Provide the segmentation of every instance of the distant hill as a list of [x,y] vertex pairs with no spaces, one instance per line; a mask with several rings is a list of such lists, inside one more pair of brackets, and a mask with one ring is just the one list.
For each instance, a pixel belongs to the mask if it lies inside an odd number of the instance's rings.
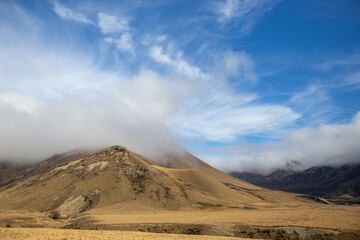
[[7,160],[8,161],[3,160],[5,161],[0,161],[0,186],[11,181],[11,180],[16,178],[17,174],[26,168],[30,166],[29,164],[21,163],[12,163],[14,162]]
[[312,167],[303,171],[296,171],[289,169],[278,169],[269,174],[264,174],[259,171],[247,172],[231,172],[230,175],[253,184],[267,188],[311,195],[335,200],[339,202],[359,202],[360,194],[360,164],[348,164],[337,167],[326,166]]
[[92,209],[115,209],[119,211],[140,211],[194,209],[209,209],[254,208],[261,206],[277,207],[282,206],[297,206],[309,201],[294,194],[268,190],[237,179],[215,169],[188,153],[172,156],[161,166],[146,158],[119,146],[113,146],[93,154],[85,153],[71,153],[56,155],[49,159],[26,169],[16,174],[17,178],[5,183],[0,188],[0,209],[47,211],[52,212],[54,218],[75,216],[80,213]]
[[73,150],[60,154],[56,154],[48,159],[35,164],[31,164],[24,162],[23,163],[19,161],[15,163],[11,161],[0,161],[0,187],[18,181],[25,179],[28,177],[58,165],[83,157],[89,156],[95,152],[94,150]]

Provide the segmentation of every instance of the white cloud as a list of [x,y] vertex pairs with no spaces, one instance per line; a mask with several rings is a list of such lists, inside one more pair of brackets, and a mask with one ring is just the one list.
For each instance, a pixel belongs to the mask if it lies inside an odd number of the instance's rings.
[[208,162],[214,164],[214,166],[227,171],[239,171],[255,169],[268,170],[283,167],[288,163],[295,161],[300,163],[297,168],[304,169],[314,166],[329,165],[339,165],[347,163],[355,163],[360,161],[360,150],[359,146],[360,138],[360,111],[349,124],[344,124],[322,125],[316,128],[307,127],[294,131],[285,137],[282,141],[273,143],[267,143],[259,145],[248,145],[228,147],[215,150],[216,153],[224,156],[211,157],[207,157]]
[[98,25],[102,32],[102,33],[107,34],[112,34],[112,35],[121,33],[120,37],[107,37],[103,39],[107,42],[115,45],[117,49],[134,54],[134,46],[133,37],[131,33],[130,32],[131,28],[129,27],[128,20],[126,19],[120,19],[119,20],[117,16],[108,15],[103,13],[99,13],[98,16]]
[[239,0],[225,0],[224,2],[220,4],[221,6],[218,10],[218,11],[220,15],[219,20],[221,22],[225,22],[232,18],[236,12],[237,9],[239,4]]
[[158,42],[162,42],[166,40],[167,39],[167,35],[161,35],[157,37],[156,40]]
[[257,81],[257,77],[255,73],[255,68],[254,64],[250,55],[243,51],[241,52],[237,52],[227,51],[224,55],[224,61],[225,71],[221,71],[227,73],[227,75],[230,75],[237,76],[239,79],[248,81],[253,83]]
[[308,105],[309,108],[310,106],[309,105],[315,101],[318,103],[329,99],[325,90],[321,88],[321,86],[317,84],[313,84],[308,87],[303,91],[293,94],[290,100],[290,102],[303,105]]
[[[39,159],[48,155],[77,147],[102,146],[117,144],[124,145],[135,151],[151,156],[157,156],[174,149],[169,129],[180,137],[193,136],[211,140],[228,141],[240,134],[273,131],[290,123],[298,116],[290,109],[281,106],[251,104],[257,96],[250,94],[237,94],[226,88],[219,88],[210,83],[204,86],[202,81],[172,80],[150,71],[143,71],[131,78],[112,72],[104,72],[94,65],[92,56],[47,46],[20,37],[12,40],[18,43],[12,46],[0,41],[1,52],[0,59],[0,93],[2,101],[0,105],[0,143],[1,157],[23,158],[29,156]],[[181,71],[193,77],[201,77],[201,70],[181,61],[181,54],[174,60],[159,50],[156,61],[175,67],[177,71]],[[21,147],[21,153],[14,150]],[[193,68],[192,72],[184,70]],[[37,136],[35,141],[32,136]],[[184,68],[184,64],[189,66]]]
[[80,22],[89,24],[93,24],[93,22],[84,15],[80,13],[77,13],[72,10],[68,8],[55,1],[54,4],[54,10],[60,17],[64,19],[77,21]]
[[154,61],[163,64],[167,65],[175,69],[176,72],[180,74],[184,74],[189,77],[195,79],[204,78],[205,74],[197,67],[190,64],[182,58],[182,53],[180,52],[179,51],[173,59],[170,55],[163,52],[163,48],[159,46],[155,46],[150,49],[150,55]]
[[[38,31],[18,32],[16,26],[2,27],[5,23],[0,21],[0,107],[0,158],[23,158],[30,157],[38,160],[52,154],[78,147],[94,146],[99,147],[117,144],[124,145],[134,151],[150,156],[157,156],[176,149],[172,133],[181,138],[189,136],[218,141],[230,141],[244,134],[269,134],[285,128],[300,117],[289,108],[280,105],[260,104],[257,94],[234,92],[230,85],[220,84],[209,74],[185,59],[181,51],[175,53],[168,47],[166,52],[161,46],[155,46],[150,49],[150,57],[156,62],[174,70],[171,79],[149,70],[127,74],[117,71],[103,70],[92,52],[84,52],[72,47],[66,48],[57,44],[45,44],[41,40],[46,33]],[[249,75],[252,70],[251,59],[244,53],[233,53],[224,58],[222,62],[225,68],[233,74]],[[132,49],[128,41],[131,33],[123,27],[115,27],[116,31],[105,23],[103,31],[107,34],[107,40],[125,50]],[[119,43],[114,35],[125,36]]]
[[344,67],[355,67],[360,65],[360,54],[354,54],[346,57],[335,59],[330,60],[320,64],[315,65],[314,68],[320,70],[327,71],[332,70],[339,67],[345,68]]
[[239,95],[232,95],[228,90],[220,90],[208,96],[199,97],[197,101],[189,103],[191,106],[181,111],[169,120],[175,130],[181,135],[194,138],[199,138],[221,142],[231,142],[244,135],[259,134],[270,135],[291,125],[300,116],[288,108],[280,105],[260,104],[255,105],[251,103],[255,96],[244,94],[243,96]]
[[139,74],[135,76],[130,80],[118,85],[115,93],[116,99],[123,103],[135,113],[144,116],[141,118],[147,118],[164,123],[168,117],[176,113],[181,105],[183,97],[189,96],[192,91],[193,87],[190,83],[178,80],[173,80],[166,78],[155,72],[148,70],[142,70]]
[[255,81],[254,66],[251,57],[244,52],[237,53],[231,52],[226,52],[222,60],[214,64],[216,73],[211,75],[203,73],[201,69],[195,66],[191,65],[182,58],[182,53],[178,54],[173,58],[168,54],[164,53],[163,48],[159,46],[153,46],[150,51],[150,56],[157,62],[169,66],[176,72],[192,79],[197,79],[199,84],[198,95],[186,100],[184,105],[176,115],[169,118],[168,123],[175,132],[180,135],[192,138],[199,138],[213,141],[226,142],[230,142],[241,136],[248,134],[269,134],[289,126],[301,116],[285,106],[266,104],[254,104],[253,101],[257,98],[255,94],[245,93],[236,93],[231,90],[230,86],[215,78],[221,75],[217,72],[225,73],[225,78],[231,75],[235,75],[244,80],[251,81]]
[[151,48],[150,55],[156,62],[165,64],[170,65],[172,65],[174,61],[167,55],[163,53],[163,48],[159,46],[155,46]]
[[290,106],[298,111],[304,117],[300,120],[311,126],[316,126],[320,124],[328,123],[341,114],[341,110],[336,107],[328,93],[328,89],[319,83],[315,83],[308,86],[301,91],[293,93],[289,101],[289,106]]
[[175,112],[183,93],[178,90],[184,88],[184,84],[164,78],[152,71],[144,71],[132,78],[127,78],[116,73],[102,71],[91,61],[91,57],[78,55],[65,51],[50,49],[43,46],[38,46],[33,42],[27,42],[24,47],[27,51],[18,46],[14,49],[0,44],[1,53],[0,63],[6,62],[11,64],[0,64],[0,154],[0,159],[8,158],[40,160],[53,154],[79,147],[103,147],[116,144],[123,145],[132,150],[151,157],[161,157],[164,153],[174,150],[175,145],[165,123],[168,115]]
[[350,86],[354,88],[354,86],[357,90],[360,86],[360,71],[356,72],[355,72],[351,74],[351,75],[347,77],[342,81],[345,86]]
[[105,14],[100,12],[99,14],[98,12],[98,25],[100,29],[101,29],[103,33],[110,33],[123,32],[131,29],[130,28],[128,25],[128,20],[126,19],[118,19],[118,17],[110,15]]
[[323,74],[327,74],[329,78],[336,81],[336,85],[332,87],[337,88],[341,87],[343,91],[357,91],[360,87],[360,53],[354,53],[349,55],[341,57],[334,57],[329,60],[319,64],[314,64],[314,69],[322,71]]
[[216,3],[215,6],[215,11],[218,16],[218,22],[223,24],[227,24],[231,22],[235,19],[238,24],[239,29],[240,33],[245,34],[249,32],[258,20],[265,12],[270,11],[273,7],[279,0],[225,0]]
[[164,42],[168,39],[168,36],[166,35],[160,35],[156,36],[148,34],[144,34],[146,35],[143,35],[141,41],[140,41],[142,45],[146,46],[157,45]]
[[36,112],[42,105],[42,101],[41,101],[36,98],[30,96],[15,92],[0,92],[0,108],[4,108],[15,109],[16,111],[23,112],[29,114],[36,114]]
[[94,91],[101,90],[114,82],[116,77],[100,71],[93,65],[93,55],[83,55],[64,49],[51,47],[41,44],[35,39],[27,38],[19,35],[14,36],[9,39],[4,38],[0,40],[0,46],[2,54],[0,56],[0,77],[1,85],[0,90],[22,92],[48,99],[59,98],[64,94],[71,94],[75,92],[79,94],[86,89]]
[[127,52],[133,53],[134,51],[132,36],[130,33],[124,32],[119,39],[110,38],[105,38],[105,41],[113,44],[119,49],[124,51]]
[[94,56],[91,52],[84,53],[74,48],[65,48],[58,45],[47,45],[42,42],[40,32],[35,32],[35,36],[17,31],[18,27],[2,27],[9,22],[0,22],[0,90],[0,160],[6,158],[10,159],[41,160],[54,154],[79,147],[104,147],[117,144],[125,146],[134,151],[152,157],[157,158],[177,149],[166,124],[166,117],[176,112],[184,97],[191,91],[192,87],[190,83],[168,79],[152,71],[143,71],[130,77],[118,71],[114,72],[102,70],[96,63]]

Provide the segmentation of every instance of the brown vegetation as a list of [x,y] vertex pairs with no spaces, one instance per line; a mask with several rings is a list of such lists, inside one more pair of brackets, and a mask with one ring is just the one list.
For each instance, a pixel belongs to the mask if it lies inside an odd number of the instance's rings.
[[[312,237],[320,236],[335,239],[341,236],[353,237],[358,236],[356,231],[360,228],[360,206],[341,206],[317,202],[304,198],[299,195],[277,191],[272,191],[243,182],[213,168],[191,155],[173,156],[171,164],[160,166],[141,156],[118,146],[114,146],[87,157],[66,161],[59,165],[37,172],[30,176],[0,189],[0,223],[2,238],[30,233],[19,230],[4,232],[5,227],[8,223],[12,228],[25,227],[64,228],[102,230],[141,231],[159,233],[172,233],[194,235],[210,235],[234,237],[246,237],[284,239],[296,239],[307,234]],[[128,235],[122,232],[125,236],[135,238],[141,236],[150,237],[154,235]],[[48,237],[46,230],[39,230],[44,237]],[[59,230],[59,234],[65,236],[68,232]],[[85,230],[76,234],[87,234]]]

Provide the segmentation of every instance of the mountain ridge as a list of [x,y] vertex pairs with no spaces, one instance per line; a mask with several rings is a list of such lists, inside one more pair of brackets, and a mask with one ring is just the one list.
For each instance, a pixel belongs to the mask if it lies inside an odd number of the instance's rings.
[[[113,146],[88,156],[69,159],[51,167],[47,167],[31,175],[0,188],[0,207],[6,209],[41,211],[55,211],[53,217],[73,217],[85,211],[93,211],[108,208],[119,212],[130,211],[175,210],[206,209],[255,208],[259,206],[292,206],[309,202],[293,194],[267,190],[242,181],[228,175],[208,165],[190,154],[173,156],[170,165],[179,167],[173,168],[160,165],[138,154],[132,152],[121,146]],[[45,160],[41,165],[47,165]]]
[[240,179],[256,185],[271,189],[305,194],[313,196],[322,197],[335,200],[336,199],[347,198],[351,201],[351,198],[360,198],[360,163],[356,164],[347,164],[339,166],[315,166],[302,171],[298,171],[290,169],[278,169],[268,174],[264,174],[258,171],[254,172],[232,172],[229,174]]

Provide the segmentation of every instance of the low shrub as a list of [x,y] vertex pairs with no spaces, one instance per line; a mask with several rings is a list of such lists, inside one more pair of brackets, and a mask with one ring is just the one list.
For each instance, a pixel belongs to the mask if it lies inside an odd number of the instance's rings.
[[60,217],[60,213],[58,211],[54,210],[50,212],[50,218],[55,219],[59,219]]

